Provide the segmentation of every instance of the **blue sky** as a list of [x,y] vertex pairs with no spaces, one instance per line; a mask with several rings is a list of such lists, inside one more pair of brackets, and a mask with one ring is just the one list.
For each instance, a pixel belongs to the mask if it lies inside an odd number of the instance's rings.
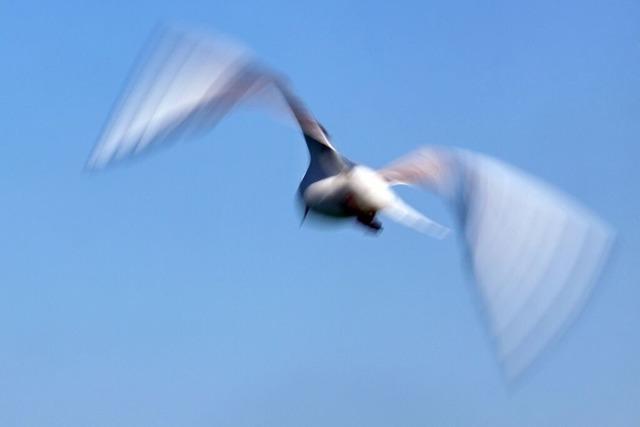
[[[422,426],[427,425],[490,426],[631,426],[640,424],[640,274],[636,266],[640,253],[639,148],[640,120],[640,4],[629,1],[508,2],[443,1],[417,2],[233,2],[160,0],[117,2],[4,2],[0,16],[1,81],[0,226],[0,426]],[[544,178],[577,197],[617,228],[620,234],[615,256],[587,309],[565,339],[552,348],[515,389],[501,378],[455,238],[439,242],[390,223],[376,239],[353,227],[300,226],[294,194],[306,167],[306,150],[298,132],[255,112],[238,112],[203,137],[96,175],[81,170],[139,51],[158,22],[177,22],[208,27],[232,34],[285,74],[334,137],[335,145],[356,161],[379,166],[423,144],[455,145],[491,154]],[[418,208],[450,226],[454,222],[444,203],[421,191],[402,189],[401,194]]]

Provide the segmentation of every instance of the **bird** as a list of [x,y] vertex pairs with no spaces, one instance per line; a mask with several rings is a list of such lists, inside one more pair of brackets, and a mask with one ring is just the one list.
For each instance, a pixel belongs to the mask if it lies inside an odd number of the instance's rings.
[[442,146],[423,146],[379,169],[351,161],[336,149],[328,132],[293,91],[287,78],[260,62],[249,49],[227,36],[206,31],[165,26],[157,30],[144,50],[124,90],[89,156],[86,168],[96,171],[128,158],[135,158],[151,149],[210,130],[236,107],[253,102],[289,115],[300,129],[309,154],[309,164],[297,190],[303,206],[302,223],[309,213],[336,220],[350,220],[377,235],[382,229],[381,216],[438,239],[445,238],[452,230],[411,207],[393,189],[400,185],[412,185],[424,188],[443,198],[452,208],[467,265],[480,298],[484,318],[493,340],[502,371],[510,382],[519,378],[544,352],[551,343],[561,337],[584,306],[608,259],[616,236],[613,228],[578,202],[543,181],[498,159],[466,149]]

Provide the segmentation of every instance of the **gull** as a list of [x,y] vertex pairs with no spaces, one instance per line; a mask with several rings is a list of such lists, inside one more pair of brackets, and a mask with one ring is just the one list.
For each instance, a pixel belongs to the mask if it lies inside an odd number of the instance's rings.
[[297,191],[305,209],[302,220],[310,213],[336,219],[350,219],[376,234],[381,230],[380,215],[433,237],[444,238],[451,230],[407,205],[392,189],[398,185],[414,185],[430,190],[448,202],[453,209],[464,250],[503,372],[510,381],[519,378],[553,341],[560,337],[583,307],[608,258],[615,234],[610,226],[576,201],[538,179],[499,160],[464,149],[438,146],[422,147],[382,168],[373,168],[351,161],[335,148],[328,133],[291,89],[285,78],[259,62],[248,49],[227,37],[198,31],[165,28],[159,30],[143,54],[88,160],[87,167],[92,170],[101,169],[126,158],[138,156],[153,147],[169,143],[210,129],[235,107],[253,102],[273,105],[274,93],[278,100],[278,109],[286,111],[299,127],[309,152],[309,165]]

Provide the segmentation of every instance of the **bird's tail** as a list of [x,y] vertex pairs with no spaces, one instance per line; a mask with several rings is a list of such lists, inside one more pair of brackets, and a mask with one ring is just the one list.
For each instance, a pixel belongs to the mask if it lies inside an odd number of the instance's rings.
[[382,214],[399,223],[425,234],[429,235],[438,239],[443,239],[449,234],[450,230],[446,227],[438,223],[427,217],[409,205],[397,196],[391,204],[380,212]]

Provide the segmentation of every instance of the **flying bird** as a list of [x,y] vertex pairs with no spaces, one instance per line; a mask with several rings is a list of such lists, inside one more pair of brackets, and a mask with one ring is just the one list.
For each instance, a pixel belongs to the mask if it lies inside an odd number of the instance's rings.
[[416,185],[434,192],[452,205],[467,260],[475,282],[501,365],[508,379],[516,379],[552,341],[561,335],[584,305],[608,258],[615,234],[610,226],[569,197],[537,179],[496,159],[464,149],[444,147],[422,147],[380,169],[373,168],[351,161],[336,149],[328,133],[296,95],[285,78],[259,62],[247,48],[223,36],[189,30],[161,29],[142,56],[88,160],[88,169],[101,169],[119,160],[138,155],[155,146],[169,143],[211,128],[236,106],[262,100],[266,103],[273,94],[298,125],[309,152],[309,166],[297,190],[304,207],[303,222],[308,212],[336,219],[351,219],[375,233],[382,229],[379,215],[440,239],[450,230],[414,209],[392,190],[396,185]]

